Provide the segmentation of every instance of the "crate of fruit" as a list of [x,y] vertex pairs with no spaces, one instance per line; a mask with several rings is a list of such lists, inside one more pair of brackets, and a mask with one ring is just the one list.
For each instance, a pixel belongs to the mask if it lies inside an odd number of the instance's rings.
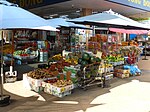
[[60,87],[61,86],[58,87],[54,85],[51,86],[52,91],[55,93],[60,93],[68,91],[73,89],[74,88],[73,84],[69,85],[68,85]]
[[71,92],[74,87],[74,86],[71,80],[64,80],[55,79],[51,80],[48,80],[43,82],[43,86],[46,86],[44,88],[44,92],[46,92],[46,93],[54,95],[58,97],[61,97],[71,94]]
[[115,76],[121,78],[127,78],[131,75],[129,74],[117,73],[115,73]]

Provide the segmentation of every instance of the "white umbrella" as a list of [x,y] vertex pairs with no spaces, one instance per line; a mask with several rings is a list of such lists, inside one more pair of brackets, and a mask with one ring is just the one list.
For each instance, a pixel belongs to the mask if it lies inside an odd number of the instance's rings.
[[127,29],[135,28],[138,29],[150,29],[150,26],[140,23],[124,16],[112,11],[113,10],[108,10],[110,11],[105,11],[101,13],[91,15],[78,18],[76,18],[69,21],[71,22],[83,24],[85,24],[98,25],[104,27],[123,27]]
[[48,24],[56,28],[59,27],[64,27],[73,28],[86,29],[90,29],[90,28],[84,25],[78,24],[77,24],[70,22],[66,21],[69,19],[59,18],[55,18],[53,19],[49,19],[47,20]]
[[52,27],[51,26],[47,24],[46,20],[34,14],[19,7],[15,4],[10,3],[4,0],[0,0],[0,29],[21,29],[19,28],[24,29],[37,29],[42,30],[41,26],[48,26],[50,27],[46,30],[56,31],[56,28]]
[[[18,5],[10,3],[5,0],[0,0],[0,30],[11,29],[37,29],[42,30],[43,26],[45,31],[46,30],[57,31],[56,28],[50,27],[52,26],[47,25],[47,21],[44,19],[34,14],[19,7],[18,6]],[[0,106],[1,106],[5,105],[9,103],[9,100],[10,96],[6,97],[5,96],[4,94],[3,96],[3,53],[2,51],[1,53],[1,81],[2,79],[1,84],[1,91],[0,102]],[[1,47],[3,52],[3,39],[2,40],[2,45]],[[49,26],[46,28],[45,30],[45,26]],[[3,35],[1,36],[3,37]],[[12,71],[11,69],[10,71]]]

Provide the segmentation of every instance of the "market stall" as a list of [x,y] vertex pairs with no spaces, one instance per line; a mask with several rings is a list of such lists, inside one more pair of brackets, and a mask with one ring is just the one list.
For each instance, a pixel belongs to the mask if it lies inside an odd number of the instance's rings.
[[58,45],[62,45],[61,46],[57,48],[59,49],[55,49],[55,52],[58,52],[59,50],[63,51],[62,50],[72,51],[72,52],[77,50],[78,52],[80,48],[79,35],[77,32],[78,28],[79,29],[91,30],[90,27],[88,27],[84,25],[77,24],[70,22],[67,21],[70,19],[66,18],[56,18],[52,19],[49,19],[47,20],[48,24],[53,25],[51,26],[56,27],[60,29],[59,38],[58,40],[57,37],[55,41],[59,41],[56,43],[62,43]]
[[[109,33],[112,32],[116,32],[116,29],[110,29],[107,33],[94,35],[91,38],[90,36],[87,44],[89,48],[78,52],[63,52],[62,54],[58,54],[50,58],[48,64],[44,65],[39,65],[39,69],[31,72],[32,73],[38,71],[38,74],[34,73],[33,76],[29,74],[31,73],[24,74],[24,86],[29,88],[37,92],[45,91],[47,93],[54,95],[58,97],[62,97],[71,94],[71,92],[75,87],[79,87],[85,90],[90,86],[97,85],[103,87],[107,87],[107,81],[111,80],[114,77],[123,78],[127,78],[133,76],[141,75],[141,72],[136,64],[138,61],[138,57],[142,50],[138,47],[136,42],[121,42],[122,35],[115,33]],[[105,26],[114,28],[115,27],[124,27],[124,29],[118,29],[119,33],[126,33],[130,34],[131,33],[142,34],[147,32],[148,27],[142,26],[142,24],[135,22],[120,15],[110,11],[108,12],[102,13],[101,18],[97,14],[96,18],[94,15],[88,16],[88,19],[82,20],[80,22],[80,18],[75,19],[75,23],[80,23],[92,25]],[[131,28],[136,28],[139,30],[131,30]],[[46,71],[45,75],[40,75],[44,73],[41,71]],[[107,17],[111,20],[106,21]],[[103,21],[97,21],[103,18]],[[95,21],[91,20],[95,17]],[[34,82],[40,82],[37,84]],[[140,30],[143,28],[145,30]],[[85,18],[87,17],[80,17]]]
[[[9,104],[10,102],[10,96],[8,95],[4,95],[3,92],[3,84],[4,80],[3,66],[3,34],[3,30],[11,29],[41,29],[43,28],[38,28],[36,27],[48,26],[46,22],[43,18],[39,17],[38,16],[31,13],[19,7],[18,6],[18,5],[7,2],[8,1],[1,0],[0,3],[0,30],[2,30],[1,37],[1,69],[1,89],[0,102],[0,106],[4,106]],[[13,67],[12,65],[13,61],[13,59],[10,67],[9,76],[14,76]],[[11,52],[13,58],[14,38],[14,33],[12,36],[12,50]],[[51,30],[56,31],[56,29],[52,27],[49,27]],[[15,75],[16,77],[16,74]]]

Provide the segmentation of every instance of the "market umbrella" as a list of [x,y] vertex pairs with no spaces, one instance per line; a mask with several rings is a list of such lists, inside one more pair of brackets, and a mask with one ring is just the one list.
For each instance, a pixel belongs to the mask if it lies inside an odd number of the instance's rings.
[[103,27],[106,27],[111,28],[109,27],[117,28],[121,28],[123,27],[127,29],[135,29],[133,28],[140,29],[150,29],[150,26],[140,23],[124,16],[112,11],[111,8],[109,11],[105,11],[101,13],[91,15],[78,18],[76,18],[68,21],[81,24],[91,25],[95,25]]
[[[46,30],[56,31],[56,28],[50,27],[52,26],[47,25],[47,24],[46,20],[34,14],[23,9],[19,7],[18,6],[18,5],[10,3],[5,0],[0,0],[0,30],[11,29],[37,29],[42,30],[42,27],[47,26],[50,26],[47,29],[43,29]],[[1,32],[2,36],[1,34],[2,37],[1,42],[2,40],[1,45],[2,45],[1,48],[2,48],[1,51],[1,81],[2,79],[1,84],[1,91],[0,102],[0,106],[5,106],[3,105],[9,104],[9,100],[10,96],[7,96],[3,95],[3,31]]]
[[[41,26],[48,26],[46,20],[34,14],[19,7],[15,4],[10,3],[4,0],[0,0],[0,29],[21,29],[19,28],[24,29],[37,29],[42,30]],[[50,27],[46,30],[56,31],[56,28],[49,26]]]
[[61,27],[73,28],[86,29],[90,29],[90,28],[84,25],[72,23],[73,22],[68,22],[69,19],[61,18],[56,18],[52,19],[49,19],[47,20],[48,24],[56,28]]

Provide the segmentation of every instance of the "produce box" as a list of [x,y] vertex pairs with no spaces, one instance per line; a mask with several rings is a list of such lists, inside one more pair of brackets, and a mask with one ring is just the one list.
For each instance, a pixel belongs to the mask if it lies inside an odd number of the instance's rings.
[[116,72],[125,74],[129,74],[130,73],[130,69],[115,69],[114,72]]
[[24,74],[23,75],[23,86],[28,89],[31,90],[31,87],[29,81],[30,83],[29,79],[30,81],[30,77],[27,76],[27,73],[26,73]]
[[121,65],[124,64],[124,61],[119,61],[117,62],[108,62],[111,64],[115,66]]
[[44,79],[34,79],[30,77],[26,76],[24,76],[24,80],[23,78],[24,82],[25,85],[24,86],[31,90],[36,91],[34,92],[39,92],[43,91],[42,83]]
[[99,67],[98,73],[104,73],[106,70],[106,72],[110,72],[114,71],[114,68],[112,67],[105,68]]
[[[24,74],[23,75],[23,84],[25,88],[32,90],[36,92],[40,92],[43,91],[44,83],[43,84],[44,80],[48,80],[46,79],[34,79],[26,75],[28,74],[26,73]],[[51,78],[55,78],[57,77],[53,77]]]
[[117,73],[114,73],[115,76],[121,78],[127,78],[131,75],[129,74]]
[[104,68],[100,68],[98,71],[98,73],[102,74],[103,72],[104,74],[105,70]]
[[107,69],[106,67],[106,72],[110,72],[114,71],[113,67],[108,67]]
[[57,87],[52,85],[51,88],[52,86],[52,92],[55,93],[60,93],[68,91],[73,89],[74,88],[73,84],[71,85],[70,85],[63,87]]
[[76,74],[78,70],[79,69],[77,69],[73,67],[69,67],[65,66],[63,71],[65,72],[70,71],[72,74]]
[[32,84],[30,84],[31,88],[31,90],[36,91],[34,92],[41,93],[39,92],[43,91],[44,88],[42,86],[38,86],[38,87]]
[[45,85],[44,92],[49,93],[47,94],[51,94],[58,97],[62,97],[68,95],[72,94],[71,93],[71,90],[74,89],[74,85],[73,84],[65,86],[66,87],[57,87],[49,83],[46,83]]
[[50,89],[46,87],[44,88],[44,92],[50,94],[61,98],[65,96],[70,95],[72,93],[70,89],[70,91],[67,91],[60,93],[55,92]]
[[113,79],[114,75],[112,74],[108,74],[105,76],[105,80],[109,80]]

